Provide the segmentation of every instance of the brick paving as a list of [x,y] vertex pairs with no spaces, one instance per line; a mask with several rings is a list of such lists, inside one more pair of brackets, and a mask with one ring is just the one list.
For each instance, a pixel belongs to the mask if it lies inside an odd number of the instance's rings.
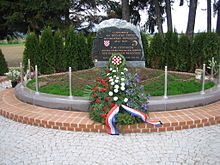
[[[45,108],[24,103],[20,101],[15,97],[14,93],[14,89],[9,89],[0,91],[0,115],[4,116],[8,118],[25,124],[56,129],[67,130],[72,131],[95,132],[106,132],[105,125],[100,124],[93,121],[89,119],[89,115],[85,112],[67,111]],[[215,124],[220,123],[220,101],[206,106],[186,109],[173,111],[159,112],[151,112],[149,120],[160,120],[165,124],[161,126],[154,126],[147,124],[139,124],[123,126],[118,131],[127,133],[136,132],[157,132],[179,130],[206,126]]]

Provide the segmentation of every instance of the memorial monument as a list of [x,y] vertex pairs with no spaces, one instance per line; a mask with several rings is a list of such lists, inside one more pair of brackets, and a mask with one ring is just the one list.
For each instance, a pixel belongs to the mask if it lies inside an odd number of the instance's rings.
[[116,19],[110,19],[102,22],[98,25],[98,31],[94,40],[93,43],[92,55],[95,62],[95,66],[98,67],[103,67],[107,66],[107,64],[109,57],[113,54],[118,53],[122,54],[126,58],[128,67],[145,67],[144,53],[140,34],[139,30],[132,24],[124,20]]

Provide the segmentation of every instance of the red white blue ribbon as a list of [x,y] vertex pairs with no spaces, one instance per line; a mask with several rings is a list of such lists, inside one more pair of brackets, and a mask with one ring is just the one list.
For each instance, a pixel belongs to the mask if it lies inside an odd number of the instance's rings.
[[[107,115],[105,122],[107,129],[107,133],[113,135],[119,135],[118,130],[116,126],[116,116],[118,115],[120,107],[116,105],[109,111],[109,113]],[[160,121],[147,121],[147,117],[146,114],[140,111],[133,108],[131,108],[125,105],[121,105],[121,107],[129,113],[133,115],[134,116],[139,117],[145,122],[149,124],[156,125],[156,126],[161,125],[162,125],[162,122]]]

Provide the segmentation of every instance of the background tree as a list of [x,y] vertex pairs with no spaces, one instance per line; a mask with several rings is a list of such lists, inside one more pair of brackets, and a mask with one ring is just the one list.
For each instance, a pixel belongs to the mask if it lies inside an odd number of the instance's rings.
[[207,0],[207,32],[211,32],[211,0]]
[[130,20],[130,13],[129,4],[129,0],[121,0],[122,2],[122,19],[127,21],[128,23]]
[[217,32],[220,37],[220,0],[218,0],[218,1],[214,3],[214,12],[217,13],[217,19],[216,30],[216,34]]
[[171,1],[169,0],[165,0],[166,4],[166,12],[167,22],[167,26],[168,32],[173,32],[172,18],[171,7]]
[[160,0],[153,0],[153,3],[155,7],[155,10],[156,22],[158,30],[158,31],[162,36],[163,34],[162,21],[160,8],[159,1]]
[[145,64],[146,67],[149,67],[149,62],[150,64],[149,57],[149,47],[148,40],[149,40],[147,35],[145,33],[141,32],[141,36],[143,47],[144,52]]
[[5,75],[3,74],[8,72],[8,66],[6,62],[5,58],[0,48],[0,76],[4,76]]
[[199,0],[190,0],[189,12],[188,16],[188,20],[186,33],[190,39],[191,40],[192,40],[194,32],[195,20],[196,16],[197,2]]

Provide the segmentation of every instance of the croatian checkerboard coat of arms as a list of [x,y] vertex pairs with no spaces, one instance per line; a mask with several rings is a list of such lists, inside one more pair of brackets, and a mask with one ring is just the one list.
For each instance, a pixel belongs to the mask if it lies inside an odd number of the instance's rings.
[[110,41],[108,40],[104,40],[104,46],[107,47],[110,45]]

